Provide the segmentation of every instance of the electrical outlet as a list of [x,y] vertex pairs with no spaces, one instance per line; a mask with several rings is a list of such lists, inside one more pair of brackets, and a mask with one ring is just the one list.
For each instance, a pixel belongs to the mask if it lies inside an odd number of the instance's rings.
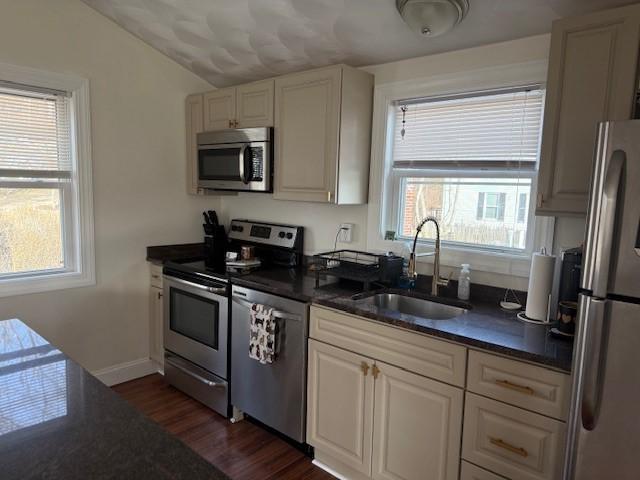
[[352,235],[354,224],[350,223],[343,223],[339,225],[341,229],[338,237],[338,241],[342,243],[351,243],[353,240],[353,233]]

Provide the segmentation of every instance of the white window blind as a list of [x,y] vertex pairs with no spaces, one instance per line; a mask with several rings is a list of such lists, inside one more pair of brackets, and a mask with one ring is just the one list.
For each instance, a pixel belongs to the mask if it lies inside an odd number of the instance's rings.
[[31,91],[23,89],[15,90],[0,84],[0,177],[31,179],[70,179],[72,166],[70,139],[70,97],[64,92],[44,92],[38,89]]
[[393,165],[394,169],[455,169],[459,168],[535,170],[539,153],[539,143],[544,97],[543,91],[536,87],[527,87],[514,90],[450,97],[402,101],[396,102],[394,136]]

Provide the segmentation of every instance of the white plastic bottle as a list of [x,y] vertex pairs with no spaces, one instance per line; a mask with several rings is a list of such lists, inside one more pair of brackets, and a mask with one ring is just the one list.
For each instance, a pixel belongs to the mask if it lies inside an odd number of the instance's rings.
[[469,269],[470,265],[465,263],[461,265],[461,269],[460,274],[458,280],[458,299],[468,301],[470,297],[470,271]]

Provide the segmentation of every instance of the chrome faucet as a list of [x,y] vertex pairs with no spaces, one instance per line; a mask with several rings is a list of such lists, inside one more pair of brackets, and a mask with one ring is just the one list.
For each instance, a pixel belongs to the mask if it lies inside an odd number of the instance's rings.
[[[438,286],[448,286],[450,279],[440,278],[440,230],[438,222],[436,218],[432,216],[428,216],[421,221],[417,227],[416,233],[414,239],[412,248],[409,259],[408,274],[410,278],[414,279],[417,277],[416,266],[416,256],[434,256],[434,262],[431,294],[434,296],[438,296]],[[416,246],[418,237],[424,225],[429,222],[433,222],[436,229],[436,233],[435,250],[432,252],[416,255]]]

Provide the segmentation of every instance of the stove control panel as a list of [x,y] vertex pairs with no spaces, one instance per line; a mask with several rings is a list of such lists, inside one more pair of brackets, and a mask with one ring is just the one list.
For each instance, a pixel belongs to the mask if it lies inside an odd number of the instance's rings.
[[254,221],[233,219],[231,223],[228,235],[229,239],[263,244],[273,246],[294,249],[296,244],[301,227],[288,225],[265,223]]

